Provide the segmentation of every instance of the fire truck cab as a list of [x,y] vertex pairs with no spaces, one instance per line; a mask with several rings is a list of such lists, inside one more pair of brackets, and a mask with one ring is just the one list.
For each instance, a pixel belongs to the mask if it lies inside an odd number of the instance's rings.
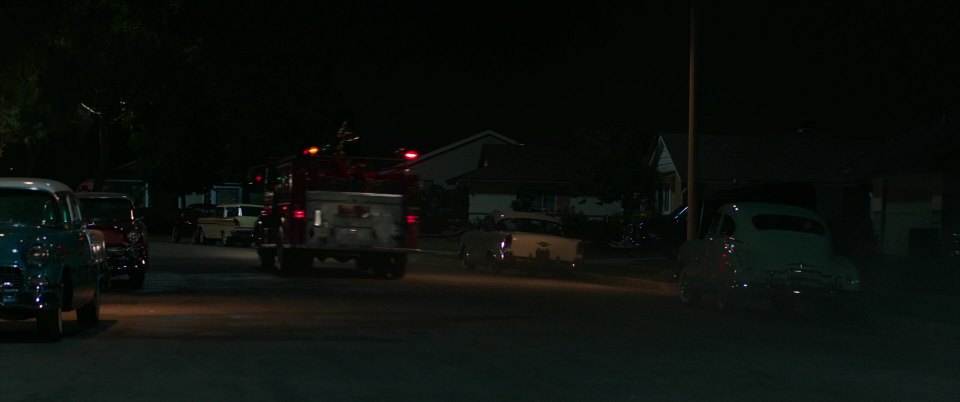
[[403,159],[349,157],[341,153],[324,156],[316,146],[299,155],[284,158],[251,170],[251,183],[264,186],[264,209],[255,225],[255,240],[261,268],[287,275],[304,273],[312,269],[314,260],[334,259],[340,262],[354,260],[358,269],[372,271],[376,276],[401,278],[405,275],[408,254],[418,252],[418,209],[415,205],[419,183],[417,176],[410,174]]

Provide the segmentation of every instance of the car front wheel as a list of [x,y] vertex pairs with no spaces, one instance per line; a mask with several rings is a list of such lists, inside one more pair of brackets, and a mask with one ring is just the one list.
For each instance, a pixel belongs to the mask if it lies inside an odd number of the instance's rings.
[[97,284],[94,294],[93,301],[77,309],[77,318],[79,323],[84,326],[95,326],[100,320],[100,286]]

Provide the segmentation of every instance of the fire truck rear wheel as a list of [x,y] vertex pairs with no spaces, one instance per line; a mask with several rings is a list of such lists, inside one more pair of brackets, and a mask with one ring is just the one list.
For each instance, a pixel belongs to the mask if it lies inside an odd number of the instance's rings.
[[389,274],[393,277],[397,279],[404,278],[406,271],[407,259],[405,254],[401,254],[399,255],[393,256],[388,259],[389,263],[388,266],[389,270]]

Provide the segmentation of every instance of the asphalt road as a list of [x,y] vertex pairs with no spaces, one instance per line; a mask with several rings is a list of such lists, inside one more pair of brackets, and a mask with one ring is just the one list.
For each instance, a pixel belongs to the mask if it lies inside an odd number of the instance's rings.
[[319,264],[309,277],[288,278],[257,271],[255,250],[158,242],[152,245],[152,269],[142,290],[134,290],[119,282],[103,296],[102,323],[94,328],[80,328],[69,314],[62,343],[33,343],[33,321],[0,321],[0,400],[5,401],[187,401],[357,401],[606,401],[881,400],[954,401],[960,397],[960,343],[928,337],[910,328],[892,332],[857,314],[834,314],[813,308],[785,317],[757,305],[732,316],[704,308],[683,308],[672,296],[548,277],[532,278],[513,273],[467,272],[450,257],[419,255],[412,260],[407,279],[381,280],[352,269],[352,264]]

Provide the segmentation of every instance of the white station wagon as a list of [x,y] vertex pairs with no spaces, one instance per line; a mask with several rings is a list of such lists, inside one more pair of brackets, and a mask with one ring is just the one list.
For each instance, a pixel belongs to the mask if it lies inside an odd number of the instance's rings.
[[826,297],[832,300],[855,294],[860,290],[860,279],[856,268],[848,259],[834,254],[830,231],[822,219],[814,212],[800,207],[766,203],[737,203],[722,205],[716,212],[706,233],[698,239],[686,242],[680,247],[678,282],[681,301],[686,304],[697,302],[701,294],[712,293],[716,295],[718,309],[725,310],[735,307],[742,297],[750,295],[771,298],[777,308],[790,308],[792,300]]
[[580,240],[564,236],[560,220],[546,215],[520,212],[488,213],[481,222],[479,229],[466,232],[461,236],[460,256],[466,269],[471,269],[482,264],[494,271],[498,271],[503,268],[523,268],[531,275],[541,270],[570,271],[579,269],[582,264],[583,258]]

